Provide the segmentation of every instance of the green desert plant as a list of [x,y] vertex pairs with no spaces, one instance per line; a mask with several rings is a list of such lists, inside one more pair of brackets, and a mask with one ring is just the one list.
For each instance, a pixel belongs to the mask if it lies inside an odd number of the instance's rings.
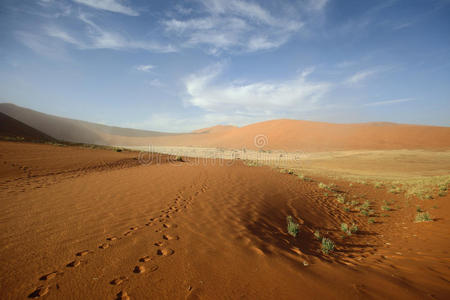
[[317,240],[320,240],[321,238],[321,236],[320,231],[316,230],[314,233],[314,235]]
[[421,208],[419,207],[421,206],[417,206],[416,208],[416,212],[423,212]]
[[287,222],[287,229],[288,233],[294,237],[296,237],[298,233],[299,228],[299,224],[294,221],[292,216],[287,216],[286,220]]
[[387,205],[382,205],[381,208],[383,211],[389,211],[392,209]]
[[350,208],[349,207],[345,207],[344,210],[346,212],[350,212]]
[[375,219],[373,218],[369,218],[368,221],[369,224],[373,224],[375,221]]
[[355,200],[352,200],[350,204],[352,205],[350,206],[355,206],[359,204],[359,202]]
[[340,194],[336,196],[337,201],[342,204],[345,204],[345,196]]
[[347,224],[345,223],[341,223],[341,230],[346,233],[349,232],[349,228]]
[[415,222],[423,222],[432,221],[432,219],[429,214],[428,212],[421,212],[417,213],[417,214],[415,218]]
[[446,192],[442,191],[441,191],[437,194],[441,197],[444,197],[448,194]]
[[329,187],[327,185],[321,182],[318,184],[319,189],[320,188],[322,189],[326,189]]
[[379,182],[375,182],[374,186],[376,187],[374,188],[382,188],[383,187],[383,183]]
[[369,212],[366,210],[362,209],[361,211],[360,209],[360,214],[364,216],[369,216]]
[[360,207],[360,209],[367,210],[370,206],[370,201],[366,200]]
[[175,160],[181,162],[183,162],[183,158],[180,156],[176,156]]
[[324,254],[328,254],[334,250],[335,246],[333,241],[332,240],[327,238],[323,238],[322,241],[321,249]]

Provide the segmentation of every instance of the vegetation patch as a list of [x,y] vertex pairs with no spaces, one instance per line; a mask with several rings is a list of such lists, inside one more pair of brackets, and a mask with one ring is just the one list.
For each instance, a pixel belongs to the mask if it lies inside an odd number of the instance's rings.
[[424,222],[433,221],[428,212],[421,212],[417,213],[417,214],[415,218],[415,222]]
[[322,239],[321,249],[324,254],[328,254],[333,251],[334,251],[335,247],[335,246],[334,242],[331,239],[325,238]]
[[287,216],[286,220],[287,222],[287,229],[288,233],[294,237],[296,237],[298,233],[299,229],[299,224],[294,221],[292,216]]

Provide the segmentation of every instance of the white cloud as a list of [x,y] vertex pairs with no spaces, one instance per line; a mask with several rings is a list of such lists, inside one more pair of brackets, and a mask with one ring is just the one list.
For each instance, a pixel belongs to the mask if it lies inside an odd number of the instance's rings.
[[139,65],[135,67],[136,69],[136,70],[144,72],[149,72],[156,67],[152,66],[154,65]]
[[356,84],[375,74],[380,71],[373,69],[369,70],[366,70],[358,72],[351,76],[346,80],[346,83],[350,85]]
[[223,84],[216,83],[216,79],[221,73],[223,69],[223,64],[217,64],[207,68],[198,74],[192,74],[185,81],[185,85],[188,96],[186,103],[210,112],[227,112],[231,114],[238,113],[255,116],[260,115],[267,115],[290,111],[296,111],[298,112],[316,109],[320,107],[319,101],[330,87],[330,83],[318,82],[309,82],[307,79],[308,71],[298,77],[290,80],[279,82],[263,82],[247,83],[231,82]]
[[364,106],[377,106],[388,105],[412,101],[415,99],[409,98],[401,98],[403,99],[398,99],[382,101],[369,103],[364,104]]
[[86,5],[93,8],[103,10],[119,13],[131,16],[138,16],[139,14],[138,12],[129,7],[122,5],[124,4],[118,3],[122,1],[112,0],[72,0],[75,2]]
[[328,2],[328,0],[307,0],[306,3],[307,6],[309,10],[318,11],[319,11],[323,10]]
[[45,31],[48,36],[59,39],[63,41],[74,45],[83,50],[98,49],[129,50],[130,49],[144,50],[154,52],[159,52],[163,53],[172,52],[176,50],[170,45],[162,45],[156,41],[136,40],[126,38],[118,33],[105,30],[93,22],[86,15],[82,14],[78,18],[87,25],[86,35],[83,39],[79,38],[75,38],[75,36],[60,28],[56,27],[49,27],[45,28]]
[[196,17],[186,18],[173,18],[161,21],[170,38],[175,36],[184,47],[204,47],[207,53],[218,54],[224,51],[243,52],[252,52],[260,50],[274,49],[286,43],[292,35],[299,31],[303,24],[298,18],[298,14],[293,17],[289,17],[284,14],[277,16],[257,3],[233,0],[199,0],[200,7],[197,11]]

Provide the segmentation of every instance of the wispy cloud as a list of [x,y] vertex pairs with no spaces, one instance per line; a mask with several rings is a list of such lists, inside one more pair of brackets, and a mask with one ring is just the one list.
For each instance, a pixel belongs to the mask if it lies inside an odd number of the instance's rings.
[[98,49],[129,50],[144,50],[154,52],[166,53],[176,51],[171,45],[163,45],[156,41],[138,40],[127,38],[116,32],[106,30],[100,27],[84,14],[80,14],[78,18],[85,24],[87,25],[87,29],[82,36],[75,37],[75,34],[72,34],[58,27],[49,27],[45,28],[45,31],[48,36],[59,39],[67,43],[74,45],[83,50]]
[[156,67],[152,65],[139,65],[135,67],[136,69],[136,70],[144,72],[149,72]]
[[119,3],[124,1],[110,0],[73,0],[73,1],[96,9],[105,10],[107,11],[119,13],[131,16],[138,16],[139,14],[137,11],[127,6],[125,6],[121,3]]
[[379,106],[395,104],[400,103],[409,102],[415,100],[412,98],[404,98],[400,99],[396,99],[383,101],[368,103],[367,103],[362,106]]
[[200,73],[190,75],[185,81],[185,85],[188,96],[187,103],[210,112],[218,112],[241,113],[249,115],[256,115],[271,114],[286,110],[295,111],[307,111],[321,107],[319,101],[328,90],[331,84],[324,82],[311,82],[307,80],[308,71],[295,78],[284,81],[247,83],[231,82],[219,84],[217,80],[223,69],[223,64],[217,64],[207,68]]
[[198,0],[200,6],[195,17],[187,18],[172,18],[161,21],[166,31],[171,37],[175,36],[184,47],[205,47],[208,53],[218,54],[224,51],[247,52],[251,52],[276,48],[287,42],[292,35],[300,30],[304,24],[296,17],[277,16],[257,3],[233,0],[218,0],[214,1],[204,0]]
[[358,72],[351,76],[347,78],[348,79],[344,82],[349,85],[353,85],[358,83],[379,72],[379,70],[373,69],[368,69],[370,70],[365,70]]

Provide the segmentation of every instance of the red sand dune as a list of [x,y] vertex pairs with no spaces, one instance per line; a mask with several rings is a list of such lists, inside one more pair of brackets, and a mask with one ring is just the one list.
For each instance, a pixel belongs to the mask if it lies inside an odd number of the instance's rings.
[[[376,215],[374,225],[355,210],[345,211],[332,195],[326,196],[318,186],[319,181],[329,183],[327,179],[316,178],[311,182],[303,181],[294,176],[277,172],[265,167],[248,167],[238,161],[225,167],[211,160],[206,164],[171,162],[164,158],[158,163],[139,165],[135,163],[136,153],[22,143],[0,142],[0,290],[2,299],[44,298],[51,299],[179,299],[448,299],[450,289],[448,241],[450,226],[450,197],[446,196],[431,200],[405,200],[402,196],[368,185],[335,181],[338,192],[361,203],[368,198]],[[320,242],[312,235],[316,230],[336,242],[336,250],[327,256],[320,251]],[[435,222],[414,223],[416,204],[431,212]],[[286,215],[291,215],[301,224],[298,237],[294,238],[286,233]],[[339,225],[357,223],[358,232],[346,238]],[[387,198],[394,203],[388,217],[382,217],[380,207]]]
[[310,151],[323,151],[365,149],[370,150],[395,149],[417,149],[450,150],[450,127],[446,127],[384,123],[340,124],[293,120],[273,120],[253,124],[239,128],[234,126],[218,126],[197,130],[192,133],[182,134],[174,134],[114,127],[57,117],[44,114],[10,104],[0,104],[0,111],[55,138],[73,142],[92,143],[108,145],[119,145],[142,146],[152,145],[161,146],[183,146],[257,149],[254,140],[256,136],[262,135],[268,138],[264,150]]

